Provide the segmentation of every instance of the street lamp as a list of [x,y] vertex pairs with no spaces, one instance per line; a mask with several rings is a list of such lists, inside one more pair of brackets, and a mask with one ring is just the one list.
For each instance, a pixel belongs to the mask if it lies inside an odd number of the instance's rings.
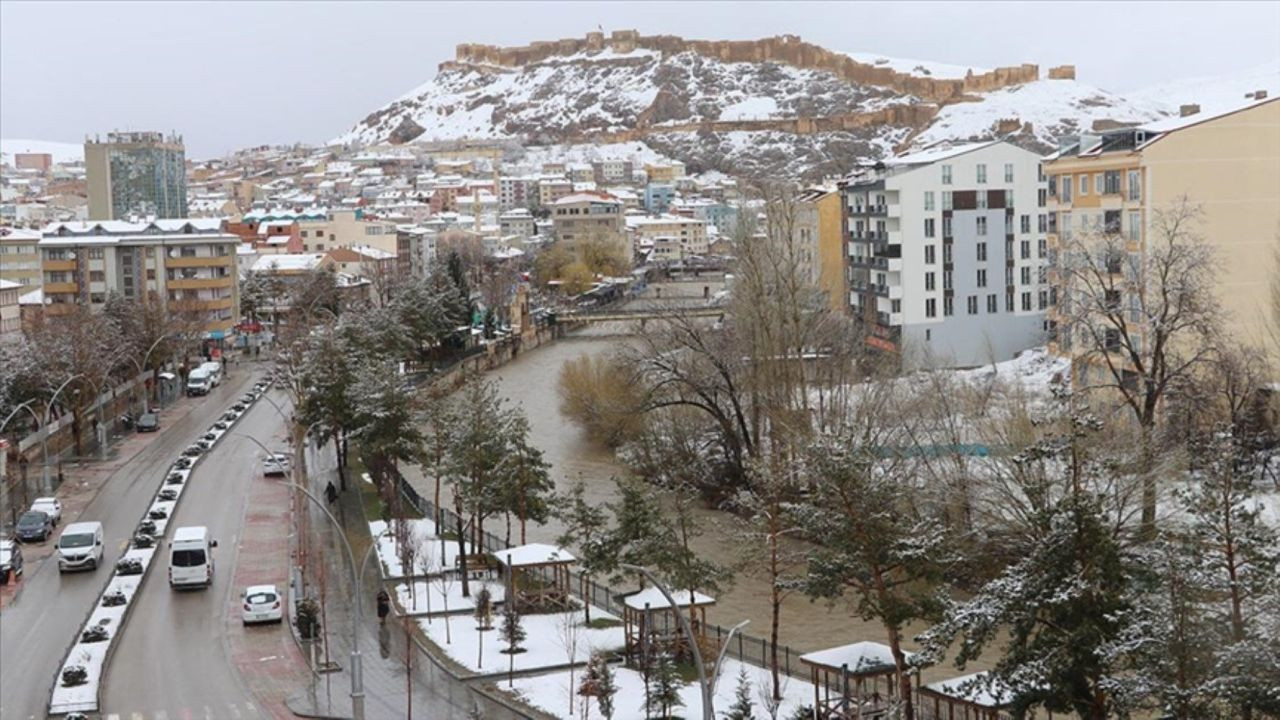
[[[355,617],[352,622],[351,633],[352,648],[350,658],[350,665],[352,713],[354,720],[364,720],[364,700],[362,666],[362,658],[359,648],[359,623],[363,616],[363,591],[362,582],[368,559],[371,555],[376,543],[370,545],[358,567],[352,549],[341,525],[322,502],[301,485],[289,480],[288,485],[311,501],[331,523],[344,549],[352,576],[352,584],[355,590]],[[235,433],[240,437],[251,440],[266,452],[271,452],[255,438],[241,433]]]
[[680,610],[670,591],[663,585],[646,569],[640,566],[622,563],[621,568],[642,574],[664,597],[678,620],[689,642],[698,674],[703,703],[703,720],[715,720],[713,705],[714,689],[725,654],[733,635],[750,621],[743,621],[732,628],[726,638],[715,667],[715,674],[709,680],[706,671],[698,644],[688,620]]
[[[43,429],[40,418],[30,406],[36,402],[35,397],[16,406],[3,421],[0,421],[0,437],[2,437],[3,429],[17,414],[21,410],[26,409],[36,423],[37,431]],[[25,476],[23,479],[23,504],[25,505],[27,498],[27,484]]]
[[81,374],[74,374],[66,379],[55,391],[46,405],[43,421],[40,426],[43,430],[42,443],[42,490],[48,492],[49,488],[49,461],[47,441],[48,437],[48,424],[52,408],[58,396],[67,386],[70,382],[84,376]]

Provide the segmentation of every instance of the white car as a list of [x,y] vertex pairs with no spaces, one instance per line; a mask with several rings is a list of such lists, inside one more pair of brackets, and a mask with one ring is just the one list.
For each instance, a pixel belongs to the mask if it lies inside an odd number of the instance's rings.
[[59,525],[62,513],[62,507],[60,501],[54,497],[40,497],[35,500],[29,510],[34,511],[45,512],[50,517],[52,526]]
[[265,475],[284,475],[288,473],[291,464],[289,455],[281,452],[277,452],[263,457],[263,471]]
[[242,608],[242,619],[244,624],[267,622],[281,622],[283,618],[280,593],[274,585],[249,586],[242,594],[243,603]]

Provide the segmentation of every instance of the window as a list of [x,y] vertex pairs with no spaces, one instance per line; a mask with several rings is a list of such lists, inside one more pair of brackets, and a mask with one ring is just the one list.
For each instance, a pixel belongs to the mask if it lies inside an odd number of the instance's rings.
[[952,271],[946,269],[943,273],[944,290],[949,290],[953,289],[952,276]]
[[987,181],[986,164],[976,164],[976,180],[978,184],[985,184]]
[[1038,258],[1043,259],[1047,256],[1047,240],[1043,238],[1038,239],[1037,254]]
[[1013,284],[1013,268],[1009,267],[1006,267],[1005,272],[1005,285],[1008,286]]
[[1004,182],[1008,183],[1012,183],[1014,180],[1014,167],[1012,163],[1006,163],[1004,166]]
[[[1047,187],[1048,195],[1054,197],[1056,197],[1058,193],[1058,175],[1053,175],[1048,177]],[[1043,173],[1043,168],[1041,168],[1041,173]]]
[[932,318],[936,317],[936,299],[932,298],[925,299],[925,316],[928,318]]
[[1104,194],[1120,194],[1120,172],[1112,170],[1104,172]]
[[1038,207],[1045,207],[1047,204],[1047,191],[1044,187],[1037,190],[1038,195],[1037,197]]
[[196,248],[191,246],[184,246],[180,248],[180,257],[197,257]]
[[1079,177],[1079,195],[1083,197],[1089,195],[1089,178],[1088,174],[1081,174]]
[[1128,200],[1133,201],[1139,201],[1141,198],[1141,186],[1139,172],[1138,170],[1130,170],[1128,173]]
[[1007,238],[1004,244],[1005,248],[1004,252],[1006,260],[1013,260],[1013,241]]
[[974,315],[978,314],[978,300],[977,296],[971,295],[967,297],[967,310],[969,315]]
[[931,238],[935,237],[935,218],[926,218],[924,221],[924,236],[927,238]]
[[1005,300],[1005,308],[1006,312],[1014,312],[1014,294],[1012,290],[1007,290]]
[[1038,296],[1038,309],[1043,310],[1047,308],[1048,304],[1048,292],[1044,290],[1040,290]]
[[943,248],[943,264],[950,264],[953,262],[952,255],[952,244],[945,244]]
[[1013,235],[1013,215],[1006,215],[1004,220],[1005,230],[1005,235]]
[[1023,292],[1021,296],[1021,306],[1023,311],[1032,311],[1032,294],[1029,292]]
[[1073,179],[1071,175],[1062,175],[1062,193],[1061,200],[1065,203],[1070,203],[1072,199]]
[[91,259],[102,259],[104,256],[104,250],[101,248],[90,248],[88,251],[88,257]]
[[1094,179],[1094,192],[1098,195],[1102,195],[1104,191],[1104,173],[1095,173],[1093,177]]
[[305,238],[309,237],[308,236],[308,231],[304,230],[300,232],[300,237]]
[[948,185],[952,184],[952,165],[941,165],[942,181],[941,179],[942,184]]
[[944,316],[949,317],[954,314],[954,303],[952,297],[949,296],[944,298]]
[[926,291],[932,291],[936,289],[936,272],[925,272],[925,287]]
[[987,288],[987,271],[984,269],[978,269],[976,272],[976,282],[978,288]]
[[984,190],[979,190],[976,194],[976,205],[978,209],[988,209],[988,192]]
[[1022,267],[1020,270],[1020,276],[1021,284],[1026,285],[1031,284],[1031,267]]
[[927,245],[924,247],[925,259],[925,263],[931,265],[936,263],[936,249],[934,245]]
[[976,257],[979,262],[985,262],[988,256],[987,249],[987,242],[980,242],[976,244]]
[[1128,237],[1130,241],[1137,242],[1141,240],[1141,213],[1133,210],[1129,213],[1129,233]]
[[89,271],[90,278],[89,278],[91,282],[105,282],[105,273],[102,271]]
[[952,228],[952,218],[946,215],[943,219],[943,237],[950,237],[953,235]]
[[1061,227],[1061,236],[1064,241],[1069,241],[1072,237],[1071,213],[1062,213],[1060,225]]
[[1030,215],[1024,215],[1026,214],[1020,216],[1020,233],[1030,233]]
[[156,277],[156,271],[153,269],[148,269],[146,272],[146,276],[147,280],[155,281]]
[[978,217],[976,220],[977,236],[987,236],[987,217]]
[[155,248],[148,247],[145,251],[145,256],[148,258],[155,258]]
[[1029,240],[1022,240],[1020,243],[1020,259],[1030,259],[1031,255],[1031,246]]
[[989,294],[987,297],[987,311],[990,315],[998,312],[998,296],[995,294]]
[[891,312],[896,314],[901,312],[901,300],[897,299],[891,300]]
[[1041,233],[1047,232],[1047,214],[1039,214],[1038,217],[1037,231]]
[[953,209],[953,196],[951,191],[942,191],[942,208],[944,211]]
[[924,211],[933,211],[935,208],[935,195],[933,191],[926,191],[924,194]]
[[105,293],[91,293],[90,298],[91,303],[100,304],[105,303]]

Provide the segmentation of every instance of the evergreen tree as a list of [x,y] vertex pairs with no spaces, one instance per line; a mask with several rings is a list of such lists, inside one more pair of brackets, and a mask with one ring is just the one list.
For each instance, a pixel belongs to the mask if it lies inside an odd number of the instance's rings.
[[[485,518],[502,507],[501,486],[498,482],[499,472],[506,459],[508,430],[511,413],[505,406],[494,385],[480,376],[469,381],[460,393],[455,394],[450,415],[454,420],[448,436],[445,469],[453,481],[455,511],[461,525],[463,517],[469,517],[468,527],[474,531],[473,552],[479,552]],[[470,596],[467,575],[466,529],[458,527],[459,554],[463,596]]]
[[724,720],[754,720],[754,710],[751,695],[751,685],[745,667],[740,667],[735,690],[734,702],[723,715]]
[[542,525],[550,516],[551,500],[556,486],[548,473],[550,465],[543,459],[543,452],[529,442],[530,425],[522,411],[513,411],[507,430],[507,450],[499,471],[503,510],[518,517],[520,528],[520,544],[526,544],[526,527],[529,520]]
[[606,658],[601,654],[598,661],[596,692],[597,703],[601,713],[605,720],[612,720],[615,710],[614,701],[617,691],[616,681],[612,670]]
[[513,683],[514,661],[514,655],[525,651],[521,644],[526,639],[526,632],[522,626],[520,614],[516,610],[513,603],[508,605],[503,614],[503,623],[500,629],[500,635],[506,646],[503,652],[509,655],[509,685]]
[[[662,653],[655,659],[651,679],[653,687],[650,700],[648,704],[660,710],[662,718],[671,718],[671,713],[675,708],[685,706],[679,692],[681,685],[680,677],[674,660],[669,653]],[[650,712],[648,707],[645,712]]]
[[[594,575],[613,572],[617,565],[617,551],[612,541],[605,509],[588,501],[585,496],[586,489],[582,481],[578,480],[570,488],[568,493],[556,499],[553,515],[563,524],[565,529],[556,542],[563,546],[576,548],[579,566],[583,571],[584,580],[588,580]],[[590,623],[590,602],[584,602],[584,623]]]

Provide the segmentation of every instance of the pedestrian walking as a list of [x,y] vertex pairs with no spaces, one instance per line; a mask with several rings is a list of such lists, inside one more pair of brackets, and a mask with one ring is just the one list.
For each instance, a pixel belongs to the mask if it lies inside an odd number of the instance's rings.
[[388,594],[384,588],[378,591],[376,598],[377,614],[381,625],[385,625],[385,621],[390,609],[390,599]]
[[331,480],[327,485],[325,491],[326,498],[329,504],[331,504],[336,500],[338,493]]

